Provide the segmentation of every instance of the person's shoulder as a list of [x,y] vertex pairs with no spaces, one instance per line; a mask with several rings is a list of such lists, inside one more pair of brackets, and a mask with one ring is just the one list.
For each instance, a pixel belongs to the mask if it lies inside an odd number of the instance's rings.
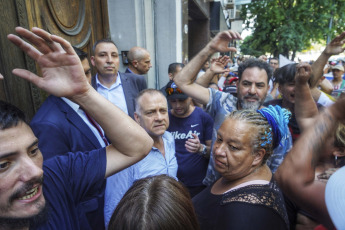
[[139,75],[132,73],[128,72],[122,73],[124,72],[119,72],[119,73],[122,79],[124,77],[131,79],[129,78],[133,79],[140,80],[145,80],[144,76]]
[[[80,167],[81,165],[85,165],[92,162],[92,164],[96,164],[96,162],[106,162],[106,150],[105,148],[101,148],[95,150],[83,152],[79,151],[80,152],[69,152],[63,155],[59,155],[51,158],[45,161],[44,160],[43,166],[45,173],[49,168],[49,171],[59,171],[62,173],[78,170],[78,169],[83,171],[84,167]],[[69,171],[64,171],[67,169]]]
[[49,120],[53,117],[59,117],[60,114],[61,116],[62,111],[61,113],[62,110],[65,111],[68,109],[68,106],[61,98],[50,95],[43,103],[32,119],[31,122],[32,123],[38,122],[42,120]]
[[165,131],[162,137],[168,139],[174,139],[172,135],[169,131]]

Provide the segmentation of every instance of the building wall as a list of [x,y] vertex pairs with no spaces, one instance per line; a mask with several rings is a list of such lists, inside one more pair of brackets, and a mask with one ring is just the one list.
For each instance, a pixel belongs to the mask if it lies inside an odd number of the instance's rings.
[[[108,4],[109,24],[111,37],[117,45],[120,53],[123,51],[127,51],[134,46],[140,46],[149,50],[153,67],[149,71],[146,78],[149,88],[160,88],[168,82],[168,65],[173,62],[181,62],[182,60],[182,9],[182,1],[162,0],[108,0]],[[122,64],[121,58],[120,71],[123,71],[128,67]]]

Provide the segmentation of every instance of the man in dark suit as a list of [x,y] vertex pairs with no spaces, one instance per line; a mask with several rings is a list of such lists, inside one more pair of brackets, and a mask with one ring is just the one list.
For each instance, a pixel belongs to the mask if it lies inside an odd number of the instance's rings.
[[[62,155],[68,152],[83,152],[101,148],[107,145],[103,129],[75,103],[64,97],[60,98],[52,95],[47,98],[33,118],[30,125],[35,135],[39,140],[39,147],[45,160],[58,155]],[[104,199],[103,194],[98,197],[88,197],[80,207],[79,219],[83,229],[104,229],[103,214]],[[80,49],[74,48],[82,63],[86,77],[90,84],[91,78],[91,69],[87,58],[87,54]]]
[[119,73],[119,52],[114,42],[109,39],[103,39],[95,42],[93,48],[94,56],[91,57],[91,63],[97,70],[97,74],[92,79],[92,86],[102,95],[134,119],[135,99],[140,91],[147,88],[146,82],[144,78],[132,73]]
[[133,73],[139,75],[146,75],[152,66],[151,63],[150,53],[145,49],[141,47],[132,47],[129,51],[127,56],[128,60],[128,67],[125,72],[126,73]]

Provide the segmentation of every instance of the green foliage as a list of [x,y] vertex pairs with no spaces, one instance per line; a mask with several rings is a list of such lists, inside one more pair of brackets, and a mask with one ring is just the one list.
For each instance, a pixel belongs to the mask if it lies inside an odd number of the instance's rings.
[[[295,53],[309,48],[312,42],[319,42],[325,40],[329,34],[333,38],[345,30],[345,0],[257,0],[253,0],[251,3],[242,7],[242,16],[245,20],[246,27],[253,30],[253,34],[244,40],[241,46],[241,52],[244,54],[258,56],[264,53],[270,53],[277,57],[280,53],[289,58],[290,52]],[[333,20],[333,26],[329,30],[329,24],[331,17]]]

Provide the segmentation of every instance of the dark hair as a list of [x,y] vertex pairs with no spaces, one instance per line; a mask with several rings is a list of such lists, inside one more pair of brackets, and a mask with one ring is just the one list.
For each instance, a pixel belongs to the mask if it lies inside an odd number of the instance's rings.
[[199,229],[197,218],[194,209],[189,193],[185,187],[179,182],[172,178],[166,175],[158,175],[160,176],[147,177],[136,181],[126,193],[119,203],[114,212],[109,223],[108,229],[111,230],[118,229],[127,230],[144,230],[148,229],[153,230],[190,230]]
[[277,60],[279,63],[279,59],[275,57],[271,57],[273,58],[269,58],[269,62],[272,60]]
[[117,47],[114,41],[113,41],[109,38],[104,38],[106,39],[101,39],[96,41],[93,46],[92,51],[93,49],[93,54],[95,54],[95,51],[98,44],[103,43],[111,43],[115,45],[115,47]]
[[168,68],[168,73],[175,73],[178,66],[180,66],[182,69],[185,65],[182,63],[171,63]]
[[82,61],[87,58],[88,54],[87,56],[87,53],[80,49],[74,46],[73,47],[73,48],[80,59]]
[[26,120],[25,114],[18,108],[11,104],[0,100],[0,130],[2,130],[13,127],[17,126],[19,122],[22,122],[27,123]]
[[241,81],[241,78],[244,71],[248,68],[252,68],[256,67],[260,69],[264,69],[266,71],[267,77],[267,83],[268,83],[272,75],[272,70],[268,63],[262,61],[262,60],[254,58],[251,58],[240,64],[238,68],[238,73],[239,81]]
[[274,76],[275,82],[277,82],[280,84],[278,85],[283,85],[286,83],[293,82],[295,78],[296,70],[297,63],[294,63],[283,66],[275,71]]

